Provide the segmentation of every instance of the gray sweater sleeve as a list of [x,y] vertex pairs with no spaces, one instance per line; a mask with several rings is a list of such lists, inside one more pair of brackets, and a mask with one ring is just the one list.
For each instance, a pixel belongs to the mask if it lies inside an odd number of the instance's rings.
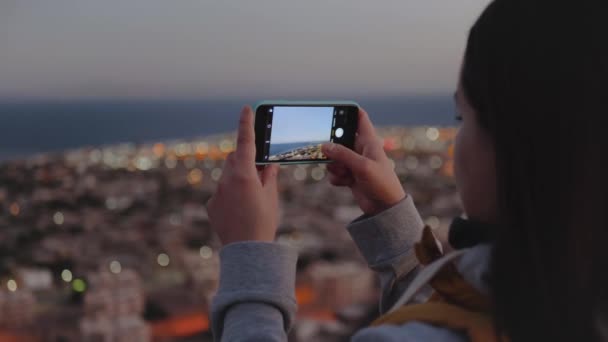
[[273,243],[247,241],[228,244],[220,250],[220,278],[218,291],[212,302],[211,311],[212,330],[215,341],[287,341],[287,334],[293,322],[297,308],[295,297],[295,280],[297,253],[292,249],[286,246]]
[[[347,226],[348,230],[371,269],[377,272],[381,281],[382,293],[380,304],[380,313],[386,312],[404,291],[417,274],[419,270],[418,262],[414,252],[413,246],[421,237],[424,224],[409,195],[392,207],[374,216],[363,215],[356,219]],[[422,296],[427,295],[423,291]]]

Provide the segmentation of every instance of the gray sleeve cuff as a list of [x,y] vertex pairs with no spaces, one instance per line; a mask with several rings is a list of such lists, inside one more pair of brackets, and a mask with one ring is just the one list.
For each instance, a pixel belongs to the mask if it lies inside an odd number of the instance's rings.
[[[290,330],[297,308],[295,296],[295,280],[297,256],[297,252],[289,247],[275,243],[247,241],[228,244],[220,250],[220,276],[218,293],[213,299],[211,308],[212,330],[216,341],[221,338],[226,314],[235,304],[246,303],[258,303],[272,306],[282,313],[284,331]],[[255,317],[251,317],[250,327],[254,330],[256,325]],[[238,305],[233,309],[238,311]]]
[[424,225],[411,197],[408,195],[392,207],[373,216],[361,216],[349,224],[347,228],[354,241],[371,268],[377,270],[381,270],[391,267],[396,277],[409,272],[417,266],[418,262],[415,256],[413,246],[421,237]]

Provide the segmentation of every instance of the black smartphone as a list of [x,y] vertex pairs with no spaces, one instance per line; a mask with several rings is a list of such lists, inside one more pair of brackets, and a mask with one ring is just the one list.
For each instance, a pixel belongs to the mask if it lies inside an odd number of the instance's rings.
[[256,164],[267,164],[271,163],[290,164],[331,162],[321,151],[321,144],[328,142],[333,142],[353,149],[358,125],[358,117],[359,107],[357,103],[349,101],[323,102],[265,101],[256,104],[255,111]]

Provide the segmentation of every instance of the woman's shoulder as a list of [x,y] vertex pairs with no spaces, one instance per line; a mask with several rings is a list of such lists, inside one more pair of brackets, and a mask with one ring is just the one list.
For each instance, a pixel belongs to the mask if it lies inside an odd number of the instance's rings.
[[385,325],[361,329],[351,339],[352,342],[369,342],[373,341],[384,342],[389,342],[430,341],[453,342],[465,342],[469,339],[463,334],[450,329],[431,325],[419,322],[411,322],[403,325]]

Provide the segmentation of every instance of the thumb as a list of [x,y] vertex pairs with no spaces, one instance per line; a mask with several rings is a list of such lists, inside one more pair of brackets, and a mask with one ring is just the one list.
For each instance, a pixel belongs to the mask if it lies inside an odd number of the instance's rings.
[[261,181],[262,183],[264,188],[272,188],[276,189],[277,185],[277,180],[278,176],[279,166],[278,164],[272,164],[268,165],[262,170],[261,175]]
[[333,143],[328,143],[323,145],[322,150],[324,154],[326,154],[329,159],[339,162],[344,165],[352,172],[356,174],[362,172],[364,167],[367,167],[367,163],[371,162],[366,158],[352,150],[342,145]]

